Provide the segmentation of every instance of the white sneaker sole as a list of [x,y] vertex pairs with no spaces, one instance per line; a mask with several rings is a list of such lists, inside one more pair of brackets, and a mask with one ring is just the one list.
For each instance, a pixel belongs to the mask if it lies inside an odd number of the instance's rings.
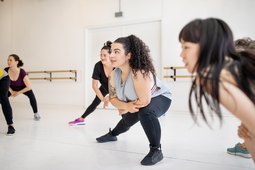
[[245,158],[252,158],[250,154],[246,154],[238,153],[226,152],[231,155],[238,156]]
[[15,133],[11,134],[6,134],[6,136],[13,136]]
[[69,126],[74,126],[85,125],[85,123],[79,123],[75,124],[69,124]]

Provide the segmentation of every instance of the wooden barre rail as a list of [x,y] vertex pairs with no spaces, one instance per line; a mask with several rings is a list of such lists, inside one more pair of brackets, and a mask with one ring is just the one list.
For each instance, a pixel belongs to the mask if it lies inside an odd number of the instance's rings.
[[[50,80],[48,81],[57,80],[62,80],[69,79],[77,81],[77,70],[49,70],[45,71],[28,71],[27,74],[29,76],[31,74],[44,73],[49,74],[49,77],[32,77],[29,79],[34,80]],[[68,73],[66,72],[74,73],[74,77],[70,77],[66,76],[62,77],[53,77],[53,75],[51,74],[56,73]]]
[[179,69],[186,69],[186,67],[181,66],[177,66],[175,67],[164,67],[165,70],[170,69],[174,70]]
[[31,80],[50,80],[50,81],[55,79],[56,81],[58,79],[59,80],[63,79],[61,80],[68,79],[75,80],[75,78],[73,77],[53,77],[51,78],[44,77],[40,78],[28,78]]
[[185,69],[187,69],[185,67],[181,66],[173,66],[175,67],[171,66],[169,67],[163,67],[164,70],[173,70],[174,75],[173,73],[173,75],[162,76],[165,78],[173,78],[174,80],[175,82],[176,80],[176,78],[191,78],[194,76],[192,75],[176,75],[176,70]]
[[27,74],[34,73],[55,73],[66,72],[70,72],[75,73],[78,71],[76,70],[50,70],[46,71],[28,71]]
[[168,76],[162,76],[165,78],[192,78],[194,76],[190,75],[177,75],[175,76],[172,75]]

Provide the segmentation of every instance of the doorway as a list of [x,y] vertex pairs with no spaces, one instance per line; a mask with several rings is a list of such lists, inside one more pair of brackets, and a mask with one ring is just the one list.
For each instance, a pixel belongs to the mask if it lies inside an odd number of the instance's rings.
[[[146,21],[137,23],[133,23],[116,25],[96,27],[89,28],[85,29],[85,72],[84,76],[85,82],[85,107],[88,107],[94,98],[95,94],[92,88],[91,78],[92,76],[94,66],[100,59],[100,51],[103,45],[107,41],[113,41],[118,38],[127,36],[133,34],[141,38],[150,49],[150,53],[152,57],[154,66],[156,70],[157,75],[160,76],[161,74],[161,20],[153,20],[151,21]],[[103,108],[102,104],[97,108]],[[113,109],[113,105],[108,108]]]

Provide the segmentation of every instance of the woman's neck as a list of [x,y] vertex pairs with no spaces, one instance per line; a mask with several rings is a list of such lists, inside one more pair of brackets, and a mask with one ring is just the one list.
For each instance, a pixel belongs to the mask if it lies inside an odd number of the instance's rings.
[[10,67],[9,70],[14,72],[19,71],[20,68],[18,67]]
[[125,64],[127,65],[123,65],[122,67],[119,67],[122,72],[122,74],[129,74],[129,73],[131,69],[130,65],[129,64]]
[[104,64],[103,67],[107,69],[112,69],[114,67],[110,64]]
[[124,74],[129,74],[129,73],[131,69],[131,68],[128,64],[127,66],[121,67],[120,68],[120,69],[123,75]]

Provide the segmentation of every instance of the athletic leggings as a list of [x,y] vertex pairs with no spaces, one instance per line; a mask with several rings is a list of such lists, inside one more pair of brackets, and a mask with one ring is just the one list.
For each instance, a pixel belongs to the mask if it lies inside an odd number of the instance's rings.
[[8,125],[14,124],[13,123],[13,115],[11,106],[9,101],[8,94],[10,82],[9,76],[7,76],[3,77],[0,81],[0,101],[2,108],[3,113],[6,121]]
[[[96,96],[93,101],[90,105],[85,111],[83,115],[80,117],[85,118],[94,111],[101,102],[101,100]],[[108,90],[107,90],[102,86],[101,85],[99,89],[104,97],[105,96],[108,94]]]
[[122,119],[120,120],[116,126],[112,131],[112,135],[116,136],[129,130],[131,126],[132,126],[139,121],[140,121],[141,124],[150,144],[150,146],[155,147],[160,147],[161,133],[161,129],[160,124],[158,118],[159,117],[165,113],[169,108],[171,103],[171,99],[165,97],[165,96],[161,95],[156,97],[152,98],[150,104],[145,107],[141,108],[138,112],[134,113],[129,113],[122,115]]
[[[32,107],[33,113],[37,113],[38,111],[37,106],[37,102],[34,94],[32,90],[30,90],[24,93],[23,94],[27,96],[29,99],[31,107]],[[8,96],[11,96],[11,94],[12,93],[8,92]]]

